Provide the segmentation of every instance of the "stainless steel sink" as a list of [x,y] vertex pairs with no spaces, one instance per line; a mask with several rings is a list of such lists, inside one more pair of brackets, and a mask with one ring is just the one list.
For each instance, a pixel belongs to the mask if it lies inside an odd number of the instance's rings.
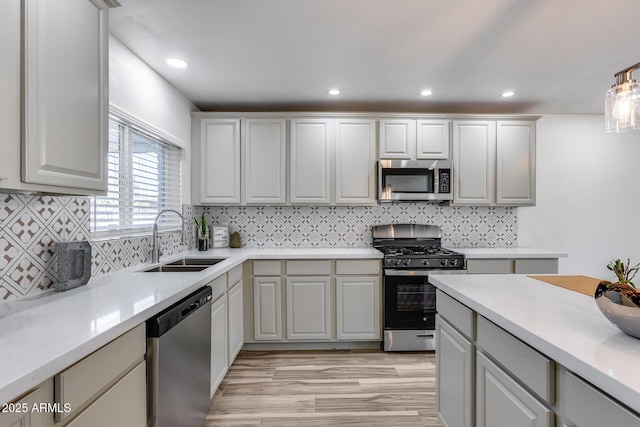
[[214,265],[220,262],[225,260],[227,258],[184,258],[164,264],[169,266],[195,266],[193,265],[202,266],[209,266]]
[[227,259],[225,258],[184,258],[142,271],[144,272],[196,272],[201,271]]

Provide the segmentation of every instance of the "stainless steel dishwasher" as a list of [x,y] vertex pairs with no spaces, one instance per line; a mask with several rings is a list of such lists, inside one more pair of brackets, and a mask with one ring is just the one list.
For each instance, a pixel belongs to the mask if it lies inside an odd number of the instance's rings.
[[146,322],[147,336],[148,419],[148,427],[201,426],[209,411],[210,403],[211,307],[212,289],[206,286],[186,297],[158,314]]

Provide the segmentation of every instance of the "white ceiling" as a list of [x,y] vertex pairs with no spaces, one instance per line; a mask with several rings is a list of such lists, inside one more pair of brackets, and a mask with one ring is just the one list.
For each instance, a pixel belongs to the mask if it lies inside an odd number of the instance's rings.
[[[604,113],[604,92],[615,82],[612,74],[640,61],[639,36],[640,0],[154,0],[119,0],[122,6],[110,11],[110,32],[202,110],[283,110],[384,111],[463,113]],[[173,69],[163,62],[170,56],[181,57],[191,63],[188,69]],[[342,94],[334,98],[326,93],[329,88],[341,88]],[[511,99],[499,97],[507,88],[517,92]],[[432,89],[433,95],[425,98],[418,96],[422,89]]]

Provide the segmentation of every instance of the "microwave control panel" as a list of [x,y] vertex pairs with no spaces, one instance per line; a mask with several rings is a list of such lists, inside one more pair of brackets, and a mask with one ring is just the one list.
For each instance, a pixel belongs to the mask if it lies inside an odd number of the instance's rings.
[[450,193],[451,170],[449,169],[438,169],[438,177],[439,181],[438,190],[439,193]]

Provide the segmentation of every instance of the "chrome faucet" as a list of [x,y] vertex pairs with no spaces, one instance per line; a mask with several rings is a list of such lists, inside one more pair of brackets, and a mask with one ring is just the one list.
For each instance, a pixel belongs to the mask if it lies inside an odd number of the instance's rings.
[[157,215],[154,221],[152,241],[152,250],[151,254],[152,258],[152,263],[158,263],[161,252],[158,246],[158,228],[157,224],[159,217],[165,213],[171,212],[177,214],[181,219],[181,225],[182,223],[181,232],[181,244],[185,244],[185,227],[184,218],[182,214],[175,210],[171,209],[162,209]]

